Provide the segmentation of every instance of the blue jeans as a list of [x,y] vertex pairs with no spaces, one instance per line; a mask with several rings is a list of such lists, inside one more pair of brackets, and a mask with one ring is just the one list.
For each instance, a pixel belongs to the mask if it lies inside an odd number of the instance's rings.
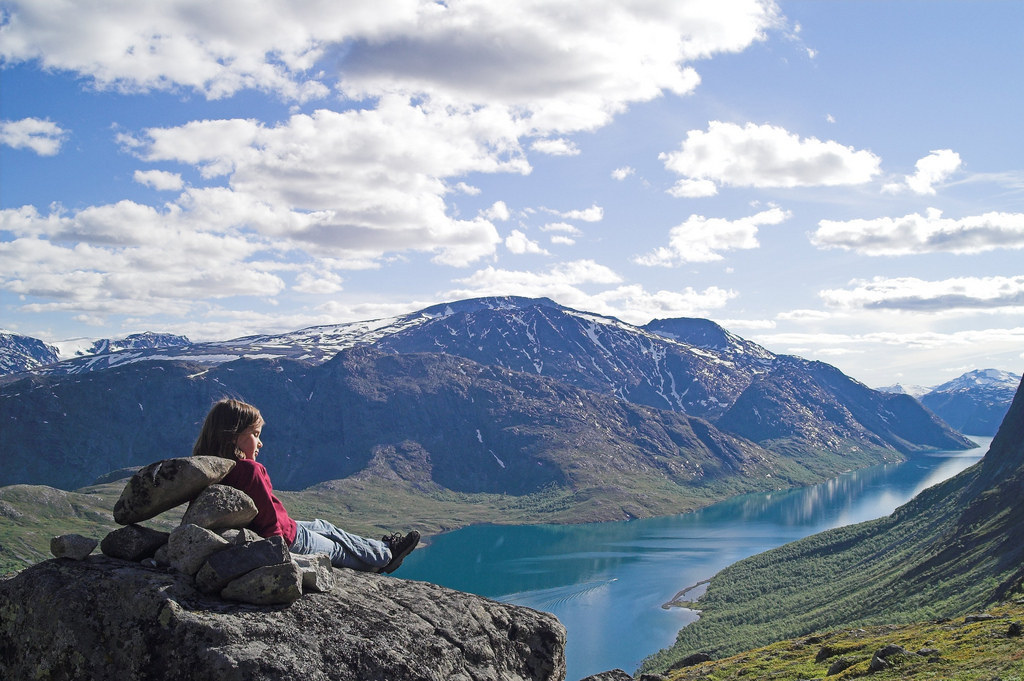
[[391,559],[392,555],[388,546],[381,541],[367,538],[349,533],[324,520],[317,519],[313,521],[296,521],[297,527],[296,538],[290,548],[291,552],[298,554],[326,553],[330,558],[332,565],[339,568],[344,567],[364,571],[376,571],[387,564]]

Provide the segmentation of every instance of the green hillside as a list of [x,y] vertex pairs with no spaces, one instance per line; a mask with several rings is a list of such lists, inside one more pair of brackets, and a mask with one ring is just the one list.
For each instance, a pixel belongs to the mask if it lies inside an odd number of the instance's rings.
[[701,612],[700,620],[680,631],[675,644],[646,660],[642,670],[663,670],[699,651],[719,658],[777,641],[836,627],[855,627],[885,623],[901,623],[957,616],[989,606],[1018,592],[1024,575],[1024,505],[1019,504],[1024,487],[1024,393],[1019,391],[984,460],[961,474],[925,491],[888,517],[815,535],[738,562],[717,574],[696,606]]
[[[1019,680],[1024,678],[1024,605],[1018,602],[1000,604],[985,612],[959,618],[936,620],[904,625],[885,625],[840,629],[784,641],[719,660],[706,662],[671,671],[667,674],[669,681],[683,681],[694,679],[713,681],[768,679],[775,681],[791,681],[826,678],[839,681],[870,676],[871,681],[886,681],[908,679],[954,679],[961,681]],[[878,657],[885,661],[885,666],[877,662]]]

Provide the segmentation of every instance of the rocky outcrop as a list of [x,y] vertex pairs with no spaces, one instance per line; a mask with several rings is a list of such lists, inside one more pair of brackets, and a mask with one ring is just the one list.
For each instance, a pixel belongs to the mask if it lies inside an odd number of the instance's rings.
[[238,605],[202,593],[188,574],[94,554],[83,560],[55,559],[42,562],[0,582],[0,679],[127,679],[181,681],[259,681],[263,679],[481,681],[485,679],[559,681],[565,677],[565,630],[554,616],[424,583],[350,570],[333,570],[335,588],[328,593],[307,593],[289,606]]
[[[115,520],[127,524],[107,534],[99,544],[103,555],[90,555],[98,542],[75,534],[53,538],[50,549],[57,558],[31,567],[0,582],[0,679],[129,679],[193,680],[330,679],[563,681],[565,630],[554,616],[423,583],[400,580],[373,573],[333,569],[326,555],[292,556],[282,537],[260,538],[244,528],[256,512],[250,498],[235,489],[216,484],[235,462],[207,457],[158,461],[137,472],[127,483],[115,509]],[[182,525],[169,533],[135,524],[189,499]]]

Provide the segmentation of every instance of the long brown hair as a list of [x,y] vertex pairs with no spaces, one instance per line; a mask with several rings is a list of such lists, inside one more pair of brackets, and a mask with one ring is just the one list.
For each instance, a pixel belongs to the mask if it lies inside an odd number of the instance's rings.
[[251,427],[260,427],[265,423],[259,410],[254,406],[236,399],[224,398],[215,403],[207,415],[192,452],[192,456],[215,456],[231,459],[241,459],[245,457],[236,447],[237,437]]

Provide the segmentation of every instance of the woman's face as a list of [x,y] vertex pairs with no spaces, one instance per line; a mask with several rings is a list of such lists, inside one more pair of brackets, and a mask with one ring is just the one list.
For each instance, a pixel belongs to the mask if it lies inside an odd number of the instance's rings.
[[260,438],[262,425],[258,425],[249,427],[238,436],[235,444],[236,448],[244,454],[244,458],[250,460],[255,460],[262,445]]

